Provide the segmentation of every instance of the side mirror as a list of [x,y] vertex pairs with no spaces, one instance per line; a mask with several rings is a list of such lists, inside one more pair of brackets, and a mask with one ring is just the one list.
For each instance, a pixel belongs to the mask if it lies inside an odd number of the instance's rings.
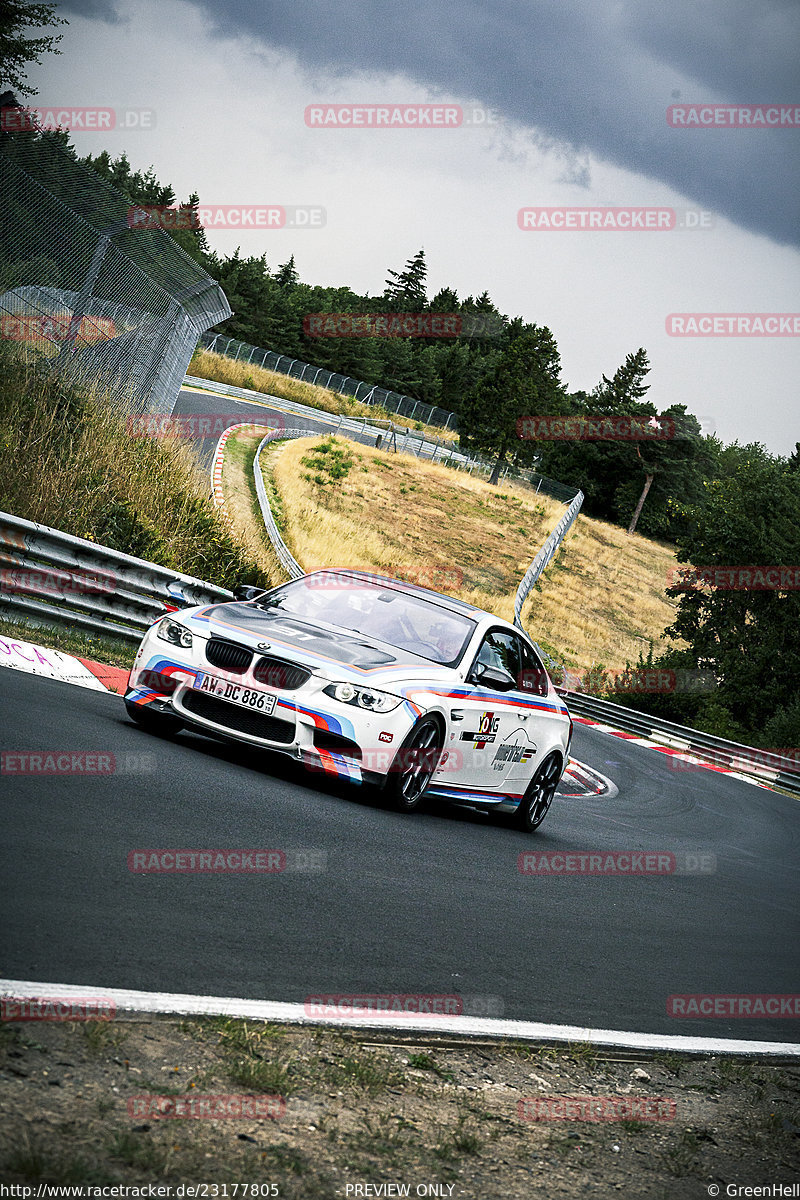
[[503,668],[499,667],[490,667],[480,663],[475,665],[468,677],[468,682],[499,691],[508,691],[516,688],[516,681],[512,675]]
[[169,611],[176,611],[182,608],[187,608],[192,607],[198,602],[186,596],[183,590],[183,585],[177,580],[167,585],[167,589],[169,600],[165,602],[164,606]]
[[234,590],[234,599],[237,601],[250,601],[263,594],[265,589],[251,585],[238,585]]

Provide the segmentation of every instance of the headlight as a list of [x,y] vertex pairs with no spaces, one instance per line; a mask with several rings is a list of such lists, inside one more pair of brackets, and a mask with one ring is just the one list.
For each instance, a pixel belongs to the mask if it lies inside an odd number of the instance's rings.
[[163,618],[159,623],[156,630],[157,636],[173,645],[189,649],[192,645],[192,635],[190,631],[180,624],[170,618]]
[[381,713],[389,712],[399,706],[402,702],[402,698],[383,692],[372,689],[358,687],[348,682],[331,683],[325,688],[323,693],[343,703],[350,704],[371,711]]

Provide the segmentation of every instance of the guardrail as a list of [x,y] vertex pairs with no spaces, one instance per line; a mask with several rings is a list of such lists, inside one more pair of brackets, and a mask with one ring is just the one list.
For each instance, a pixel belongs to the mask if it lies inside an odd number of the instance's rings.
[[[184,385],[239,399],[262,402],[269,400],[275,401],[280,410],[318,423],[327,419],[333,432],[357,440],[374,442],[378,436],[392,439],[392,449],[473,473],[492,474],[493,464],[460,451],[455,441],[426,437],[407,427],[375,418],[352,418],[257,391],[202,378],[186,375]],[[576,497],[576,489],[530,470],[528,475],[512,476],[506,467],[501,476],[501,482],[507,479],[566,503]]]
[[[454,413],[381,387],[355,380],[341,373],[314,366],[292,357],[236,341],[221,334],[205,333],[199,343],[210,352],[221,354],[247,364],[254,363],[266,369],[346,395],[350,395],[364,403],[379,404],[410,420],[418,419],[444,428],[457,427],[457,419]],[[226,344],[224,349],[217,348],[217,342]]]
[[195,578],[48,527],[0,511],[0,610],[38,624],[66,624],[137,642],[153,620],[163,613],[166,606],[207,603],[233,597],[233,593]]
[[294,558],[282,538],[276,525],[264,484],[260,461],[261,452],[265,445],[272,441],[307,436],[307,431],[293,429],[281,431],[272,431],[263,438],[259,445],[254,458],[254,471],[257,495],[267,533],[281,563],[292,579],[297,579],[306,574],[305,570]]
[[579,513],[584,497],[583,491],[579,491],[570,504],[564,514],[543,544],[524,576],[517,590],[514,607],[514,624],[522,630],[521,612],[524,602],[541,575],[552,560]]
[[792,758],[785,751],[761,749],[747,746],[680,725],[615,703],[568,689],[558,688],[570,708],[580,715],[643,737],[688,754],[695,754],[716,766],[750,776],[800,797],[800,752],[795,751]]
[[[261,441],[254,457],[254,477],[257,495],[266,532],[281,564],[293,580],[307,573],[294,558],[283,540],[277,527],[267,494],[260,463],[260,457],[263,447],[271,441],[284,440],[308,436],[308,430],[296,428],[270,431]],[[222,476],[224,453],[228,438],[238,430],[244,428],[252,428],[252,422],[244,422],[227,428],[218,440],[211,466],[211,481],[214,505],[225,512]]]
[[[473,470],[476,466],[490,470],[491,466],[458,451],[456,442],[430,438],[416,433],[409,428],[376,418],[355,418],[306,405],[253,390],[187,375],[184,382],[191,387],[197,387],[218,394],[240,399],[263,401],[274,400],[281,410],[293,415],[318,422],[327,419],[334,433],[340,433],[344,436],[370,438],[373,442],[378,437],[392,436],[397,450],[464,469]],[[305,429],[304,436],[311,436],[313,431]],[[398,439],[402,439],[401,445],[397,445]]]

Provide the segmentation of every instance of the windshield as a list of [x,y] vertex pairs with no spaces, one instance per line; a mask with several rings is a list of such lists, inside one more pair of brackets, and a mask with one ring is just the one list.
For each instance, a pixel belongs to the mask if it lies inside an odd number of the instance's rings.
[[327,571],[292,582],[257,602],[307,620],[317,621],[384,642],[438,664],[451,666],[457,663],[476,627],[476,622],[424,598],[409,594],[391,587]]

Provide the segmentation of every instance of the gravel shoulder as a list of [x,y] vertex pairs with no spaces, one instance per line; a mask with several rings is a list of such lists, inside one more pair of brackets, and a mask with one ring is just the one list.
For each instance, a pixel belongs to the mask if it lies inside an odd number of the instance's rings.
[[[233,1184],[261,1185],[257,1194],[317,1198],[412,1195],[514,1200],[535,1195],[570,1198],[619,1192],[628,1197],[695,1198],[732,1183],[747,1186],[795,1182],[800,1176],[800,1064],[658,1055],[633,1059],[601,1054],[586,1046],[558,1047],[462,1043],[433,1038],[409,1042],[389,1031],[378,1041],[356,1032],[209,1017],[182,1020],[161,1018],[82,1022],[6,1022],[0,1026],[0,1178],[6,1183],[170,1185],[174,1197],[178,1185],[216,1184],[218,1196],[236,1196]],[[648,1105],[665,1119],[558,1119],[558,1097],[581,1097],[584,1116],[589,1098],[614,1097]],[[219,1096],[256,1097],[239,1117],[168,1116],[162,1112],[203,1112],[202,1098]]]

